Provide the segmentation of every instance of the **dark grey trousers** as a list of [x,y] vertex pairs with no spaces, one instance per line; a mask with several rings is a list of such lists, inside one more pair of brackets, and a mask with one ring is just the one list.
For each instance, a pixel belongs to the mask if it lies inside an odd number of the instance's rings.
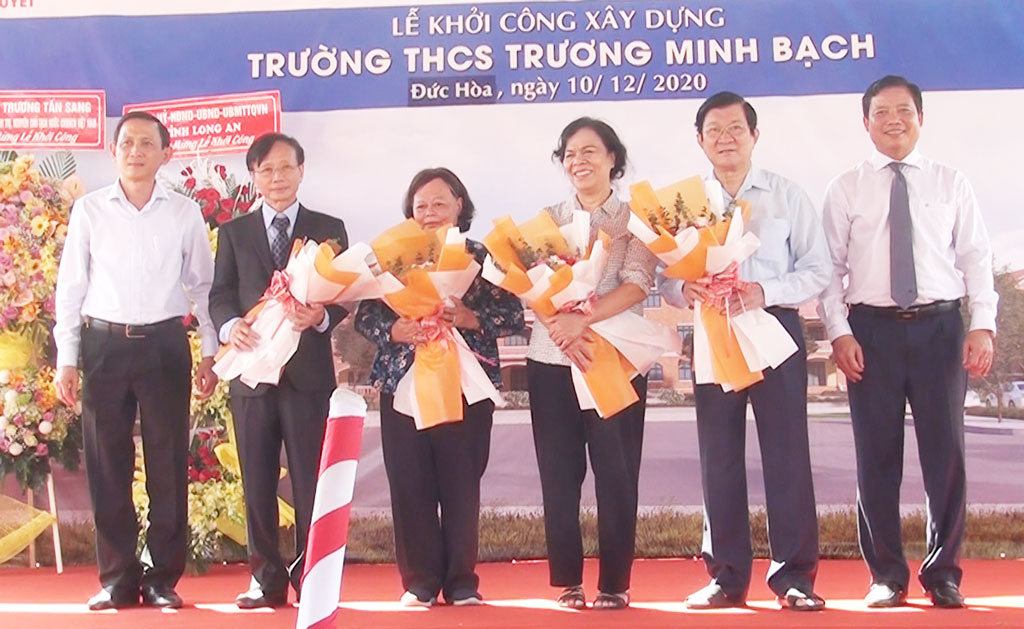
[[791,587],[811,590],[815,578],[819,556],[817,520],[809,454],[806,396],[807,382],[806,349],[798,314],[793,309],[769,308],[797,343],[798,351],[777,368],[764,371],[764,380],[742,391],[724,392],[719,385],[700,385],[695,387],[697,424],[703,488],[705,517],[702,553],[709,575],[731,596],[744,599],[750,584],[753,553],[750,538],[745,458],[746,410],[748,400],[753,407],[763,466],[769,539],[772,563],[768,573],[768,586],[781,596]]
[[920,569],[920,583],[927,589],[940,581],[960,582],[962,573],[959,562],[966,524],[966,486],[963,411],[967,377],[961,362],[964,329],[960,313],[956,309],[912,321],[885,318],[852,308],[849,323],[865,354],[864,380],[848,386],[858,466],[858,505],[860,546],[875,583],[891,583],[907,588],[910,572],[903,552],[899,503],[903,464],[905,407],[908,400],[911,406],[927,500],[927,554]]

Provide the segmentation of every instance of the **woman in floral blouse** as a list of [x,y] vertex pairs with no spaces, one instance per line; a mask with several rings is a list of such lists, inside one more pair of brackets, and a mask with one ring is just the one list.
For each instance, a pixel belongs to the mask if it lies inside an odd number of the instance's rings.
[[[413,418],[393,410],[395,387],[413,363],[415,344],[420,332],[417,322],[399,317],[381,301],[368,301],[361,304],[355,316],[355,329],[379,347],[371,371],[371,382],[381,390],[381,435],[385,467],[390,488],[397,563],[405,589],[401,602],[410,606],[433,606],[440,591],[449,605],[476,605],[482,602],[475,569],[478,547],[478,528],[481,478],[487,464],[494,405],[489,399],[464,407],[464,420],[417,431]],[[459,330],[496,387],[501,381],[496,338],[521,332],[524,326],[523,310],[518,298],[477,276],[461,301],[457,300],[439,316],[444,324]],[[404,213],[428,230],[454,224],[463,232],[468,230],[475,210],[465,186],[454,173],[444,167],[421,170],[413,179],[405,196]],[[466,239],[467,250],[481,262],[487,252],[480,243]]]
[[545,209],[560,226],[570,222],[574,211],[583,210],[590,214],[591,243],[601,230],[611,238],[608,257],[591,309],[586,313],[562,312],[549,319],[540,316],[534,325],[527,356],[527,375],[533,431],[541,481],[551,585],[563,588],[556,602],[564,608],[581,609],[587,605],[583,587],[583,551],[579,517],[581,488],[587,469],[587,453],[594,473],[600,555],[598,592],[593,609],[620,609],[628,606],[638,498],[638,481],[645,415],[646,376],[635,376],[632,384],[640,400],[618,413],[602,420],[594,410],[581,411],[575,392],[570,367],[573,363],[585,370],[591,362],[588,325],[627,310],[643,315],[642,304],[653,284],[656,261],[640,240],[628,231],[629,206],[617,197],[611,183],[624,175],[627,149],[607,122],[583,117],[565,126],[552,157],[560,163],[576,194],[558,204]]

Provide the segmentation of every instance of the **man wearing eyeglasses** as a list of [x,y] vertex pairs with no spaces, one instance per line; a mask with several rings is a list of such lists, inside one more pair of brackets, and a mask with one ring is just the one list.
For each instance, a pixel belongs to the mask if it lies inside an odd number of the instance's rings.
[[[781,606],[798,611],[821,611],[826,603],[813,590],[819,555],[816,511],[810,465],[807,422],[807,353],[797,307],[818,295],[830,279],[830,260],[820,220],[808,195],[795,183],[752,164],[752,153],[759,136],[756,112],[740,95],[724,91],[708,98],[699,108],[696,117],[697,140],[713,167],[713,176],[722,186],[725,206],[740,198],[752,206],[748,229],[760,238],[760,248],[739,267],[741,286],[729,299],[728,311],[734,313],[761,307],[779,320],[798,346],[798,351],[776,368],[764,370],[764,380],[741,391],[725,391],[717,384],[695,385],[696,412],[704,498],[705,525],[702,552],[712,582],[688,597],[686,607],[700,609],[743,606],[750,585],[752,561],[745,466],[746,412],[748,400],[753,408],[762,460],[771,559],[767,579]],[[662,293],[668,302],[682,307],[706,298],[708,279],[692,282],[662,281]]]
[[[336,306],[299,306],[288,316],[295,329],[302,331],[298,348],[284,368],[278,385],[260,384],[254,389],[236,379],[230,383],[230,400],[238,446],[247,515],[247,545],[252,577],[249,589],[235,599],[239,608],[278,607],[286,604],[289,581],[298,598],[307,536],[311,520],[320,453],[331,393],[336,386],[330,332],[345,316],[345,310]],[[294,239],[335,240],[344,250],[348,240],[342,220],[307,209],[296,198],[304,173],[304,152],[297,139],[273,132],[254,140],[247,153],[245,161],[262,199],[262,206],[219,227],[214,279],[210,294],[210,311],[221,341],[239,351],[251,351],[260,338],[243,317],[262,297],[275,271],[286,267]],[[279,517],[277,497],[281,443],[286,450],[295,510],[296,557],[287,567],[279,549]]]
[[[916,147],[924,117],[921,88],[901,76],[888,75],[872,83],[862,97],[863,124],[875,148],[870,157],[834,179],[826,190],[824,223],[835,271],[821,302],[837,366],[847,375],[858,474],[859,543],[873,581],[864,601],[870,608],[905,605],[910,574],[903,550],[899,507],[907,402],[911,405],[927,501],[927,552],[917,577],[936,608],[962,608],[960,555],[966,528],[966,483],[963,409],[968,375],[979,377],[986,375],[992,363],[998,296],[994,289],[991,246],[973,189],[961,172],[923,156]],[[966,297],[971,326],[966,334],[959,307]]]

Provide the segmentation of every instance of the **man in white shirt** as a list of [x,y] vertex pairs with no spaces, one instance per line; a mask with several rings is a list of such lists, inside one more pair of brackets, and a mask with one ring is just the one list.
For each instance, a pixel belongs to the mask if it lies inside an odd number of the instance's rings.
[[[92,610],[134,606],[140,603],[158,607],[180,607],[183,603],[173,589],[185,568],[187,531],[187,461],[192,359],[183,318],[195,309],[204,358],[197,368],[196,387],[201,398],[211,395],[217,380],[211,369],[218,341],[208,311],[208,294],[213,275],[213,261],[203,217],[196,203],[156,183],[156,173],[171,157],[169,131],[151,114],[133,111],[119,121],[111,148],[119,173],[118,182],[80,198],[73,207],[56,288],[57,393],[62,402],[75,407],[79,396],[79,358],[84,375],[81,399],[85,458],[96,528],[98,569],[102,590],[88,602]],[[138,528],[131,490],[135,459],[133,432],[137,411],[141,421],[150,505],[147,545],[141,563],[136,554]]]
[[[799,611],[819,611],[826,603],[813,589],[819,559],[817,518],[810,461],[807,416],[807,353],[797,307],[817,295],[828,282],[830,261],[819,217],[807,193],[794,182],[753,164],[752,155],[759,136],[755,109],[744,98],[732,92],[721,92],[706,99],[696,116],[697,139],[713,168],[713,176],[722,186],[724,204],[742,199],[752,206],[748,229],[762,241],[757,252],[738,268],[743,285],[730,298],[730,312],[763,307],[788,331],[799,349],[778,367],[765,370],[763,380],[743,390],[726,392],[717,384],[695,385],[697,425],[704,495],[705,531],[702,552],[712,582],[686,598],[686,607],[700,609],[743,606],[749,588],[753,558],[750,537],[746,480],[745,448],[748,400],[754,412],[761,452],[772,563],[766,580],[782,606]],[[675,306],[688,305],[706,299],[707,283],[670,280],[662,282],[663,297]]]
[[[905,404],[911,405],[927,499],[927,553],[918,578],[936,607],[962,608],[960,555],[966,522],[966,489],[963,414],[967,375],[983,376],[991,366],[998,295],[994,292],[991,248],[973,190],[961,172],[924,157],[915,149],[923,119],[921,88],[902,77],[889,75],[872,83],[862,98],[864,125],[876,149],[868,159],[835,178],[829,185],[824,204],[824,223],[834,267],[833,279],[823,294],[821,305],[837,365],[847,377],[858,468],[858,506],[860,546],[873,580],[865,601],[869,607],[892,607],[904,604],[910,575],[902,547],[899,495],[902,475]],[[970,315],[970,331],[965,335],[959,307],[966,296]]]

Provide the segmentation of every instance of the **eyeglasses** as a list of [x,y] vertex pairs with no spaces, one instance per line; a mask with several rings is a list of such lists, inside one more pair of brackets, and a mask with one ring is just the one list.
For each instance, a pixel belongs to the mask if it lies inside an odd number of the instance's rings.
[[734,140],[739,138],[749,131],[748,127],[739,123],[735,123],[723,128],[712,126],[705,128],[702,133],[705,139],[718,140],[724,135],[727,135]]
[[294,176],[298,171],[298,166],[287,164],[275,167],[265,166],[253,171],[258,178],[269,179],[278,174],[286,178]]

